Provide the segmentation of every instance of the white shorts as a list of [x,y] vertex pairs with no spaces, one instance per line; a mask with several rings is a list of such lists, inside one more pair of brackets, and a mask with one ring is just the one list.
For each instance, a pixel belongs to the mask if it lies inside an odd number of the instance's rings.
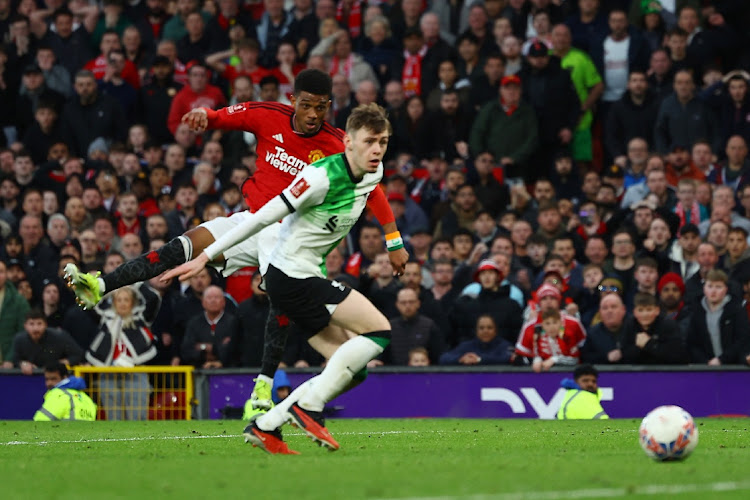
[[[265,275],[268,268],[270,256],[278,238],[281,223],[274,223],[247,239],[223,252],[225,260],[224,264],[210,264],[218,270],[225,276],[229,276],[239,269],[246,267],[259,267],[262,275]],[[218,217],[211,221],[205,222],[200,226],[207,229],[213,236],[216,241],[222,236],[244,221],[250,214],[247,210],[233,214],[229,217]]]

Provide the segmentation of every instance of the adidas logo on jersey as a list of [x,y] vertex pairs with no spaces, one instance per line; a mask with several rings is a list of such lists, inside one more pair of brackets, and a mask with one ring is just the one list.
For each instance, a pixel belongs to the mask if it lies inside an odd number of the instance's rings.
[[272,136],[275,140],[283,144],[284,142],[282,134],[279,133]]
[[294,156],[288,154],[284,148],[275,145],[275,152],[267,151],[265,157],[265,161],[272,166],[284,172],[287,172],[293,176],[295,176],[305,168],[309,164],[304,161]]

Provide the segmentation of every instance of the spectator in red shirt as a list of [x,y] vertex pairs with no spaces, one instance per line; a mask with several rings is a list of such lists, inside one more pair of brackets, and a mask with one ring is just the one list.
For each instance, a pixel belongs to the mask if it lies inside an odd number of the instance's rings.
[[[268,70],[258,65],[258,61],[260,52],[260,47],[257,41],[250,39],[245,39],[238,42],[235,49],[230,49],[212,54],[206,57],[206,64],[218,72],[221,77],[227,80],[232,84],[237,77],[243,75],[248,76],[252,81],[254,85],[259,85],[262,78],[268,74]],[[234,66],[225,62],[235,55],[239,58],[240,62],[239,66]]]
[[585,333],[581,337],[582,330],[578,329],[572,324],[565,323],[558,309],[542,311],[541,324],[535,325],[533,340],[533,356],[532,368],[536,373],[547,371],[556,364],[569,365],[578,364],[580,359],[580,349],[585,339]]
[[226,105],[226,100],[222,92],[218,87],[208,84],[209,74],[209,70],[201,63],[195,62],[188,65],[188,85],[182,88],[173,99],[167,121],[169,130],[173,134],[175,133],[183,115],[195,108],[204,107],[212,109],[216,109]]
[[[113,50],[122,50],[122,45],[119,36],[116,31],[108,30],[103,33],[101,41],[99,45],[100,49],[100,55],[86,63],[83,68],[92,72],[97,80],[103,80],[107,69],[109,53]],[[129,60],[125,60],[121,73],[121,77],[136,90],[140,88],[140,80],[136,66]]]

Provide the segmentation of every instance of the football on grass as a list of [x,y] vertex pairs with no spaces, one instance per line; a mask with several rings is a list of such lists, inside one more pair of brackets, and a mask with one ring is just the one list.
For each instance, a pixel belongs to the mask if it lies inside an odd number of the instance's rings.
[[648,413],[641,423],[639,431],[639,438],[641,446],[647,455],[656,461],[680,460],[685,458],[696,448],[698,441],[698,431],[691,415],[679,406],[669,405],[658,407]]

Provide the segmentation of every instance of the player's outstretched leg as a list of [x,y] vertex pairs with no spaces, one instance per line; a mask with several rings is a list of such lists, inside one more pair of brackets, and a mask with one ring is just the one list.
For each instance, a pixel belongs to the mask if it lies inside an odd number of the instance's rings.
[[74,291],[78,303],[86,309],[91,309],[99,302],[105,293],[110,292],[122,287],[148,280],[184,263],[191,259],[194,254],[202,252],[215,239],[206,228],[198,227],[181,236],[173,239],[159,249],[144,254],[119,266],[113,271],[101,277],[93,276],[83,273],[73,264],[68,264],[65,269],[65,278],[70,288]]

